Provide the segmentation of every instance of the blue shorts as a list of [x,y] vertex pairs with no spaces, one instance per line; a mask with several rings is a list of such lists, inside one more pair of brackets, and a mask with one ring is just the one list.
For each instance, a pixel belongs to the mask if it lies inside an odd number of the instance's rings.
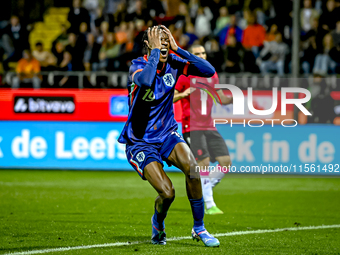
[[156,161],[164,166],[163,161],[166,161],[169,166],[171,166],[171,162],[168,161],[168,157],[169,157],[175,145],[181,142],[185,143],[183,137],[175,131],[169,135],[163,143],[153,144],[144,143],[126,144],[126,155],[128,160],[131,165],[137,172],[143,180],[147,180],[144,176],[144,168],[150,163]]

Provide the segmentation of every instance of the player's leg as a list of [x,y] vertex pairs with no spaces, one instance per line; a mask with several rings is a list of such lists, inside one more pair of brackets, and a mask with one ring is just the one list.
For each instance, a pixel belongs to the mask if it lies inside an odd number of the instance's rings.
[[190,202],[194,220],[194,226],[192,230],[192,234],[193,238],[198,240],[202,240],[205,245],[211,247],[219,246],[219,241],[208,233],[204,226],[203,217],[204,219],[204,203],[202,195],[201,182],[200,180],[199,169],[195,159],[187,144],[183,142],[179,142],[173,148],[169,157],[168,156],[168,160],[180,169],[185,174],[187,195]]
[[211,181],[212,187],[215,187],[223,178],[228,171],[231,165],[231,161],[226,143],[225,142],[221,135],[216,131],[206,131],[207,140],[209,153],[210,153],[212,162],[218,161],[218,162],[220,166],[219,171],[215,171],[210,173],[209,176]]
[[152,218],[152,244],[166,244],[166,235],[164,231],[164,221],[169,207],[174,199],[174,189],[170,180],[163,170],[163,161],[159,152],[160,146],[140,143],[136,144],[126,146],[126,153],[128,161],[140,176],[142,179],[147,180],[154,187],[158,194],[155,203],[155,212]]
[[210,177],[209,178],[210,173],[204,171],[209,168],[210,163],[210,159],[211,158],[207,157],[197,162],[201,170],[201,181],[203,196],[206,208],[205,214],[223,214],[223,212],[219,209],[217,207],[213,197],[213,190],[211,182]]
[[189,133],[192,134],[192,141],[185,133],[184,137],[194,155],[195,159],[196,159],[201,171],[200,170],[201,177],[201,181],[203,196],[206,208],[206,214],[221,214],[223,213],[216,205],[214,201],[212,187],[211,182],[209,176],[208,168],[210,164],[210,155],[208,150],[207,139],[205,135],[205,131],[193,131]]
[[148,164],[144,169],[144,176],[148,182],[152,185],[155,190],[157,191],[158,195],[155,201],[155,212],[152,218],[152,243],[166,245],[166,238],[164,220],[167,215],[168,210],[175,197],[175,191],[172,183],[164,171],[161,163],[155,161]]
[[209,177],[211,181],[212,188],[214,188],[225,176],[225,174],[229,172],[229,165],[231,168],[231,160],[229,155],[224,155],[226,156],[220,156],[216,157],[216,159],[219,165],[221,170],[210,174]]

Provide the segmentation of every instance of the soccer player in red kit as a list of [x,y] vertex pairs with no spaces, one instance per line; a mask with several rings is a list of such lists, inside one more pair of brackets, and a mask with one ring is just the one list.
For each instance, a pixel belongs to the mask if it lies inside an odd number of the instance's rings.
[[[192,151],[202,172],[207,169],[210,163],[218,162],[221,167],[229,167],[231,163],[228,149],[224,140],[213,124],[213,120],[211,116],[211,111],[215,100],[207,92],[208,87],[208,91],[215,90],[214,86],[219,83],[217,72],[211,78],[205,78],[194,76],[181,76],[176,84],[175,89],[174,102],[181,100],[182,110],[182,130],[185,141],[189,144]],[[225,172],[221,171],[209,172],[209,178],[201,178],[204,201],[206,205],[206,214],[224,214],[216,205],[214,201],[212,189],[217,185],[224,176]],[[204,47],[200,45],[194,45],[190,47],[189,52],[203,59],[206,59],[206,53]],[[216,101],[224,105],[232,103],[233,99],[224,95],[221,89],[215,92]],[[206,113],[202,114],[201,102],[206,100]]]

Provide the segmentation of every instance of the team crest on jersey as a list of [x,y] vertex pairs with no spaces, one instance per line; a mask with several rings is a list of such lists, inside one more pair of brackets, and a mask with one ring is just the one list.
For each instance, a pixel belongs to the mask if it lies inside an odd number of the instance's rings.
[[140,162],[144,161],[145,157],[145,156],[144,152],[140,152],[136,155],[136,159]]
[[173,87],[175,83],[175,79],[173,77],[171,73],[168,73],[163,76],[163,80],[166,86],[171,87]]

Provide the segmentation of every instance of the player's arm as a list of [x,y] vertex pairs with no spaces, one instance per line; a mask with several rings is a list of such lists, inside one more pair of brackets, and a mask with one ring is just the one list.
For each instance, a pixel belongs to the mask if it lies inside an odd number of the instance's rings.
[[178,55],[189,62],[189,64],[187,68],[187,75],[190,75],[202,77],[211,77],[214,75],[215,71],[214,67],[207,61],[194,55],[189,52],[178,47],[178,49],[176,52]]
[[173,103],[174,103],[190,95],[195,89],[196,88],[189,88],[187,89],[183,92],[179,92],[179,91],[175,89],[174,97],[173,99]]
[[159,62],[160,54],[160,50],[158,49],[153,49],[149,57],[148,61],[146,65],[132,65],[130,68],[130,73],[132,76],[132,81],[139,86],[143,87],[141,86],[151,87],[156,75],[158,62]]
[[184,61],[179,58],[175,56],[168,56],[171,57],[171,61],[170,61],[173,65],[177,65],[177,68],[180,69],[178,66],[182,66],[182,73],[187,76],[187,75],[191,75],[203,77],[211,77],[214,75],[215,71],[214,67],[207,61],[196,56],[178,47],[169,29],[162,25],[161,27],[162,27],[164,31],[168,36],[170,41],[170,45],[171,49],[177,53],[180,57],[184,59]]
[[217,102],[222,103],[222,105],[227,105],[233,103],[233,97],[226,96],[223,92],[223,90],[221,89],[217,91],[217,93],[219,97],[221,100],[220,102],[219,99],[215,96]]
[[161,43],[160,39],[160,35],[158,32],[157,27],[152,28],[154,29],[149,29],[148,34],[149,41],[145,41],[145,42],[151,50],[152,48],[147,64],[136,68],[136,66],[131,66],[130,70],[132,77],[132,81],[139,86],[143,86],[150,87],[154,81],[157,70],[157,66],[159,62],[160,54]]
[[181,93],[177,90],[175,90],[174,94],[173,103],[174,103],[180,100],[186,96],[184,96],[184,92],[182,93]]

